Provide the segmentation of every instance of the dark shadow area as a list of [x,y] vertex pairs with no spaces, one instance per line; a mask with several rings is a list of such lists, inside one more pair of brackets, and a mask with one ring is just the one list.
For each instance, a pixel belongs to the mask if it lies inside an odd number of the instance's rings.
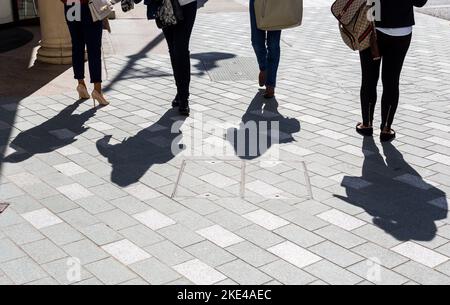
[[0,53],[2,53],[10,51],[23,46],[33,40],[33,36],[32,32],[22,28],[12,28],[10,29],[0,29],[0,42],[1,40],[0,49]]
[[199,9],[205,6],[205,4],[210,0],[197,0],[197,2],[198,6],[197,6]]
[[126,139],[122,142],[116,145],[109,144],[111,136],[106,136],[102,139],[97,141],[97,149],[108,161],[112,166],[111,181],[116,184],[122,187],[126,187],[139,181],[154,164],[163,164],[168,162],[174,158],[177,153],[183,150],[181,142],[183,136],[180,129],[186,118],[179,116],[178,111],[171,109],[164,114],[157,122],[132,137]]
[[197,60],[198,62],[194,65],[198,70],[203,71],[196,75],[198,76],[202,76],[207,72],[219,67],[217,63],[221,61],[229,59],[236,58],[236,54],[217,52],[207,52],[205,53],[199,53],[193,54],[192,53],[191,58]]
[[[40,34],[40,27],[27,27],[26,30],[31,32],[34,36],[31,42],[19,48],[6,52],[0,54],[0,151],[0,178],[2,175],[2,162],[11,134],[12,127],[16,119],[17,109],[22,100],[39,90],[69,69],[70,65],[57,65],[45,64],[37,62],[32,63],[34,49],[39,46]],[[14,27],[5,31],[14,31]]]
[[297,119],[285,117],[279,112],[278,107],[279,105],[277,99],[264,99],[262,90],[260,91],[251,102],[243,117],[239,129],[232,128],[227,131],[227,138],[233,146],[237,156],[243,159],[252,160],[262,156],[275,144],[282,144],[294,142],[293,134],[301,131],[300,123]]
[[96,114],[97,108],[93,108],[80,114],[73,113],[83,101],[80,100],[75,103],[67,107],[56,116],[47,121],[42,124],[20,133],[11,143],[10,147],[17,151],[3,159],[4,162],[16,163],[24,161],[32,157],[37,154],[41,154],[48,153],[68,145],[76,141],[75,137],[84,133],[88,128],[83,125]]
[[[351,204],[362,208],[373,217],[373,223],[398,240],[403,241],[430,241],[435,238],[437,231],[436,221],[446,219],[448,205],[445,192],[425,182],[418,172],[405,161],[402,154],[390,143],[383,144],[383,150],[386,160],[382,156],[372,137],[365,137],[362,148],[365,156],[361,177],[345,177],[341,185],[346,188],[347,197],[335,196]],[[371,184],[358,190],[349,186],[359,182],[361,178]]]

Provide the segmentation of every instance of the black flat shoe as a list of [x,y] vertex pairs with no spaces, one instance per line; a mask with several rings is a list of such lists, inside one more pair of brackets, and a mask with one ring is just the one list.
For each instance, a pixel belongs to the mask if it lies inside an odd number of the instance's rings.
[[180,115],[185,116],[189,116],[190,114],[190,110],[189,106],[179,106],[179,111]]
[[393,141],[396,137],[396,133],[392,128],[389,133],[380,132],[380,141],[383,142],[388,142]]
[[364,136],[370,137],[373,136],[373,127],[360,128],[359,126],[363,125],[361,124],[363,123],[358,123],[356,127],[356,132],[361,135]]
[[180,103],[179,98],[178,93],[172,102],[172,107],[175,108],[179,107],[180,105]]

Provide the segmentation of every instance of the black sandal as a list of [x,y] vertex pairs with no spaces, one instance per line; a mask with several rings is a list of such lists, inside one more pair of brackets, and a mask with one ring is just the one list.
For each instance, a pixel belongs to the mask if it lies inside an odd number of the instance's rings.
[[396,133],[393,129],[389,129],[389,133],[381,132],[380,135],[380,141],[383,142],[389,142],[393,141],[396,137]]
[[373,136],[373,127],[370,127],[360,128],[361,125],[363,125],[363,123],[358,123],[356,126],[356,132],[361,135],[364,136],[370,137]]

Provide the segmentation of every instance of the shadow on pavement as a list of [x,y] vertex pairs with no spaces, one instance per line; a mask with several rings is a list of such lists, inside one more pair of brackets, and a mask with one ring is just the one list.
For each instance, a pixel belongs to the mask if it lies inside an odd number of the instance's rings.
[[227,131],[227,138],[235,149],[236,155],[243,159],[252,160],[262,156],[275,144],[284,144],[294,142],[293,134],[301,131],[300,123],[297,119],[285,117],[279,112],[278,108],[279,104],[275,98],[268,100],[264,99],[262,90],[254,98],[243,116],[239,129],[234,128]]
[[45,64],[36,62],[32,63],[34,49],[39,45],[40,36],[39,31],[39,27],[27,27],[28,30],[34,34],[33,40],[29,43],[17,49],[0,54],[0,130],[0,177],[2,177],[2,164],[11,135],[13,126],[16,121],[17,110],[21,101],[47,85],[70,68],[68,65],[57,65]]
[[[178,111],[171,109],[164,114],[156,123],[118,144],[109,144],[112,136],[107,136],[97,141],[97,149],[108,161],[112,166],[111,181],[116,184],[122,187],[126,187],[139,181],[152,166],[156,164],[163,164],[168,162],[174,158],[178,150],[182,151],[181,142],[183,136],[180,129],[186,118],[179,116]],[[177,146],[172,150],[172,145]]]
[[[362,177],[343,177],[342,186],[346,188],[347,197],[335,196],[351,204],[362,208],[373,217],[373,223],[398,240],[403,241],[415,240],[420,241],[430,241],[435,238],[437,231],[436,221],[447,218],[447,211],[448,205],[445,192],[427,183],[404,159],[402,154],[390,143],[383,143],[383,150],[386,160],[382,156],[372,137],[365,137],[362,148],[365,156],[362,172]],[[361,182],[361,179],[371,184],[358,190],[354,186]]]
[[42,124],[20,133],[11,143],[10,147],[17,151],[7,156],[2,161],[12,163],[18,163],[26,160],[37,154],[41,154],[48,153],[71,144],[76,141],[75,137],[79,136],[89,129],[83,125],[96,114],[97,108],[93,108],[80,114],[73,113],[83,101],[81,100],[67,107],[54,117]]

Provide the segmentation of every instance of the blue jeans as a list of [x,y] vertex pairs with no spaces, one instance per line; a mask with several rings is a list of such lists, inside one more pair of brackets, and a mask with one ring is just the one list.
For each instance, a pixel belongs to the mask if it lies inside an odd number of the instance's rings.
[[277,75],[280,59],[280,49],[281,31],[264,31],[257,28],[255,9],[255,0],[250,0],[251,35],[252,43],[258,62],[260,70],[266,72],[266,86],[276,87]]

